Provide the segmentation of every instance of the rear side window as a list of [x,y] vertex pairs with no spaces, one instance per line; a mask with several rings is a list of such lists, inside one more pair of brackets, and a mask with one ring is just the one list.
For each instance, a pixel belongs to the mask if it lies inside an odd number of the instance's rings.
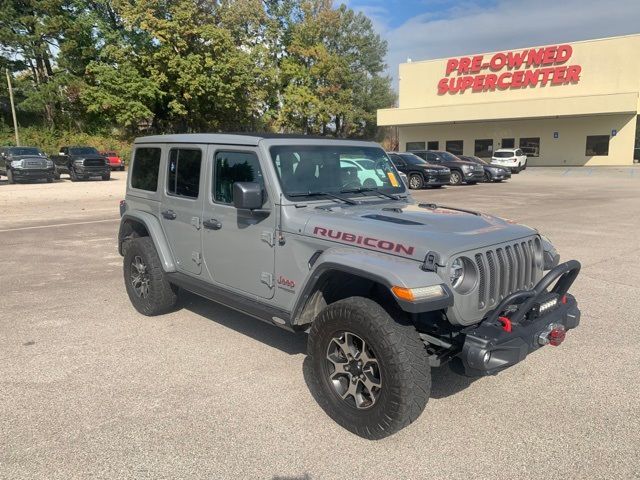
[[167,188],[167,192],[171,195],[181,196],[191,198],[197,198],[199,194],[199,187],[201,167],[201,160],[202,154],[200,149],[172,149],[169,156]]
[[161,148],[145,148],[136,149],[134,156],[131,174],[131,184],[132,188],[153,192],[157,192],[158,177],[160,164],[161,152]]
[[233,184],[236,182],[258,182],[264,189],[264,182],[258,158],[255,153],[251,152],[226,151],[218,151],[215,156],[215,167],[213,187],[213,195],[214,201],[221,203],[230,204],[233,202]]

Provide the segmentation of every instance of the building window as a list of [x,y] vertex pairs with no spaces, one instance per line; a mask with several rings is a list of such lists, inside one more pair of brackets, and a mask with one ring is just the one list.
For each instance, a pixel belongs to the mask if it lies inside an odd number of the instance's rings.
[[137,148],[134,155],[130,176],[132,188],[153,192],[157,191],[158,178],[161,154],[161,148],[145,148]]
[[454,155],[463,155],[463,141],[461,140],[448,140],[450,141],[446,141],[446,151]]
[[431,141],[427,142],[427,150],[439,150],[439,142],[437,141]]
[[596,135],[594,136],[587,136],[586,141],[586,156],[608,156],[610,136],[606,135]]
[[501,144],[501,148],[514,148],[515,146],[515,139],[513,138],[503,138]]
[[169,194],[191,198],[197,198],[199,193],[199,189],[201,166],[201,150],[187,149],[172,149],[169,156],[168,171],[169,169],[168,177],[167,190]]
[[420,150],[424,150],[425,148],[425,142],[407,142],[406,145],[406,151]]
[[493,139],[480,139],[475,141],[474,155],[483,158],[487,158],[492,156],[493,152]]
[[529,138],[521,138],[519,142],[519,146],[527,157],[540,157],[540,137],[531,137]]

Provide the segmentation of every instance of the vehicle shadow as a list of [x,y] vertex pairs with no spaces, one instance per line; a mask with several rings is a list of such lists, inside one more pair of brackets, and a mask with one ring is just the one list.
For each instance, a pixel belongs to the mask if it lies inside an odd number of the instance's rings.
[[180,303],[181,307],[237,332],[270,346],[290,355],[305,354],[307,337],[304,333],[293,333],[234,310],[225,306],[205,299],[189,292],[183,291],[180,295]]
[[[261,321],[220,304],[205,299],[189,292],[183,291],[180,296],[180,307],[206,318],[218,324],[270,346],[290,355],[306,354],[307,333],[293,333]],[[469,387],[477,378],[467,377],[458,373],[448,365],[431,370],[432,379],[431,398],[440,399],[453,395]],[[312,371],[309,358],[307,356],[303,363],[303,376],[307,386],[311,386]],[[310,389],[315,398],[314,390]]]

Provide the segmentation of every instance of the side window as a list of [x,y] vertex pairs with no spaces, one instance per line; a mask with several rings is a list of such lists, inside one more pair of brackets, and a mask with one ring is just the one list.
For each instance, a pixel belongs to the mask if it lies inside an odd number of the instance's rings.
[[523,154],[522,150],[518,149],[516,151],[516,155],[518,156],[522,156]]
[[148,148],[137,148],[134,153],[132,167],[130,175],[132,188],[153,192],[157,192],[158,177],[160,164],[161,152],[161,148]]
[[432,152],[427,152],[427,156],[426,160],[432,162],[438,162],[440,161],[440,157],[436,154]]
[[390,157],[395,166],[404,166],[405,164],[404,160],[399,156],[397,155],[390,155]]
[[221,203],[229,204],[233,203],[233,184],[236,182],[258,182],[264,190],[264,181],[258,158],[255,153],[251,152],[227,151],[220,151],[215,153],[214,164],[214,174],[213,191],[212,193],[214,201]]
[[197,198],[199,194],[199,187],[201,167],[201,160],[202,154],[200,149],[171,149],[169,157],[168,170],[167,191],[169,195],[181,196],[191,198]]

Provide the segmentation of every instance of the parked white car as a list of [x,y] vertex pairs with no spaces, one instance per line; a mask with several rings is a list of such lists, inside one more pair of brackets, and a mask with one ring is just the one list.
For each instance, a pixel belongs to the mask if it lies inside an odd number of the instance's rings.
[[372,188],[378,187],[384,185],[385,173],[381,170],[376,168],[375,162],[369,159],[344,159],[340,161],[342,169],[346,169],[350,167],[354,169],[357,174],[357,177],[360,183],[363,187]]
[[526,169],[527,157],[520,148],[503,148],[495,151],[491,159],[491,164],[511,169],[511,173],[518,173],[521,171]]

